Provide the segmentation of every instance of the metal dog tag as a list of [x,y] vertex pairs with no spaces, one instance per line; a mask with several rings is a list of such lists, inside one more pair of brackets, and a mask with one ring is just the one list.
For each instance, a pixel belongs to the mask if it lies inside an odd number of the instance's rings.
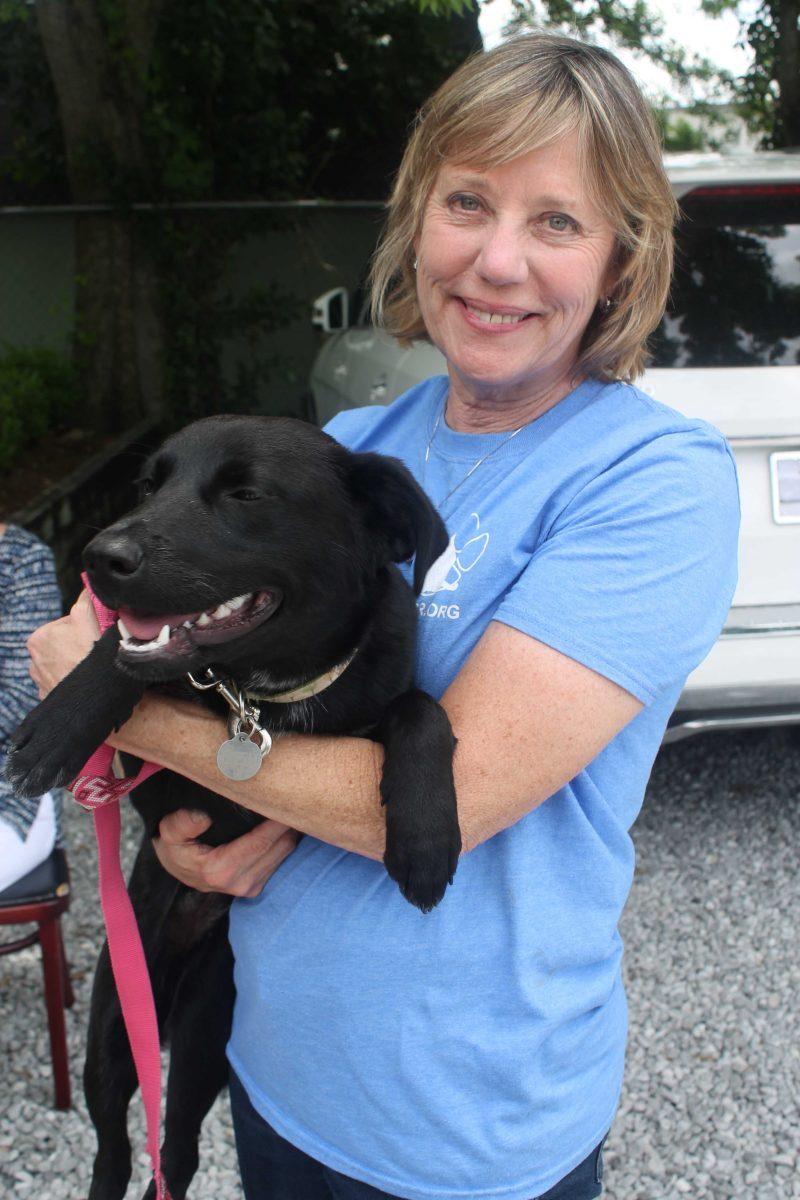
[[240,733],[229,740],[222,743],[217,754],[217,765],[222,774],[232,781],[243,781],[251,778],[261,769],[262,757],[259,747],[244,733]]
[[217,753],[217,765],[222,774],[232,781],[244,781],[253,777],[258,773],[264,757],[271,748],[271,739],[267,731],[257,726],[252,732],[258,733],[261,741],[261,746],[254,742],[249,734],[243,731],[241,721],[237,719],[234,723],[234,735],[227,741],[223,742]]

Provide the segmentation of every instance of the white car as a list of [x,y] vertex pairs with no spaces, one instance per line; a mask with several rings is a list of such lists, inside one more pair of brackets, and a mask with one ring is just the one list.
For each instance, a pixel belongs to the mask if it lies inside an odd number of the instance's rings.
[[[768,152],[743,156],[683,155],[666,158],[668,174],[684,215],[678,231],[678,259],[669,309],[653,341],[653,365],[637,384],[650,395],[687,415],[701,417],[718,427],[728,439],[737,460],[742,500],[742,522],[739,551],[739,582],[725,628],[708,657],[689,677],[664,739],[670,741],[706,730],[800,723],[800,153]],[[336,289],[315,301],[313,322],[328,335],[313,365],[310,382],[316,416],[322,425],[341,409],[388,402],[424,378],[445,373],[444,358],[431,344],[420,342],[406,348],[368,324],[367,306],[363,305],[357,323],[348,327],[348,298],[343,289]]]

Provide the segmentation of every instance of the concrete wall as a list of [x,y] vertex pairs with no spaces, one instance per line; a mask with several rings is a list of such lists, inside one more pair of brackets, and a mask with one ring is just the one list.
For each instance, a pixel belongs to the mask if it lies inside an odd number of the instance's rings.
[[307,392],[310,368],[324,336],[311,325],[310,316],[312,299],[335,287],[344,286],[353,294],[363,280],[382,225],[384,209],[377,205],[371,210],[331,209],[313,212],[297,211],[286,214],[284,230],[267,232],[247,239],[238,249],[226,283],[235,294],[258,284],[275,282],[298,297],[302,305],[301,317],[275,334],[264,338],[253,349],[244,344],[231,344],[225,357],[226,374],[230,377],[238,361],[246,364],[254,349],[259,354],[277,354],[286,361],[280,377],[267,383],[265,390],[266,411],[291,414],[296,412],[301,398]]
[[31,210],[24,215],[0,216],[0,347],[6,343],[16,346],[47,346],[59,350],[67,350],[73,322],[74,290],[74,219],[70,214],[41,213]]
[[[239,365],[247,366],[257,356],[280,356],[276,376],[261,388],[260,405],[267,412],[297,412],[307,387],[308,373],[323,336],[310,323],[311,302],[317,295],[337,285],[355,289],[362,280],[383,221],[383,206],[377,201],[369,207],[289,205],[269,214],[280,227],[249,236],[238,248],[223,287],[238,296],[254,285],[279,284],[299,300],[303,315],[277,333],[250,344],[243,339],[229,344],[223,357],[227,377],[233,379]],[[12,210],[0,211],[0,344],[68,348],[73,319],[74,295],[74,215],[68,210],[28,210],[21,215]],[[212,217],[214,210],[196,210],[191,217],[199,221]],[[245,221],[252,210],[242,207],[241,216]]]

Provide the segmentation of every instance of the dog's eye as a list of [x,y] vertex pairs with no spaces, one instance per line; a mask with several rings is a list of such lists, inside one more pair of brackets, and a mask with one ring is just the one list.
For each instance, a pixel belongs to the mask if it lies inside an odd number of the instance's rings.
[[230,498],[243,502],[253,502],[262,499],[261,494],[253,489],[247,488],[241,488],[229,493]]

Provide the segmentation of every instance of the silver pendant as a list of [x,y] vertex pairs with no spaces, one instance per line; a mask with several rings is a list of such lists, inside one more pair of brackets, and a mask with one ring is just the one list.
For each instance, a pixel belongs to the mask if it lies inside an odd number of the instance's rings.
[[253,777],[258,773],[264,757],[271,748],[271,738],[267,731],[257,726],[251,731],[259,735],[261,745],[253,741],[248,733],[243,731],[241,721],[237,718],[234,722],[233,736],[222,744],[217,753],[217,765],[222,774],[232,781],[244,781]]

